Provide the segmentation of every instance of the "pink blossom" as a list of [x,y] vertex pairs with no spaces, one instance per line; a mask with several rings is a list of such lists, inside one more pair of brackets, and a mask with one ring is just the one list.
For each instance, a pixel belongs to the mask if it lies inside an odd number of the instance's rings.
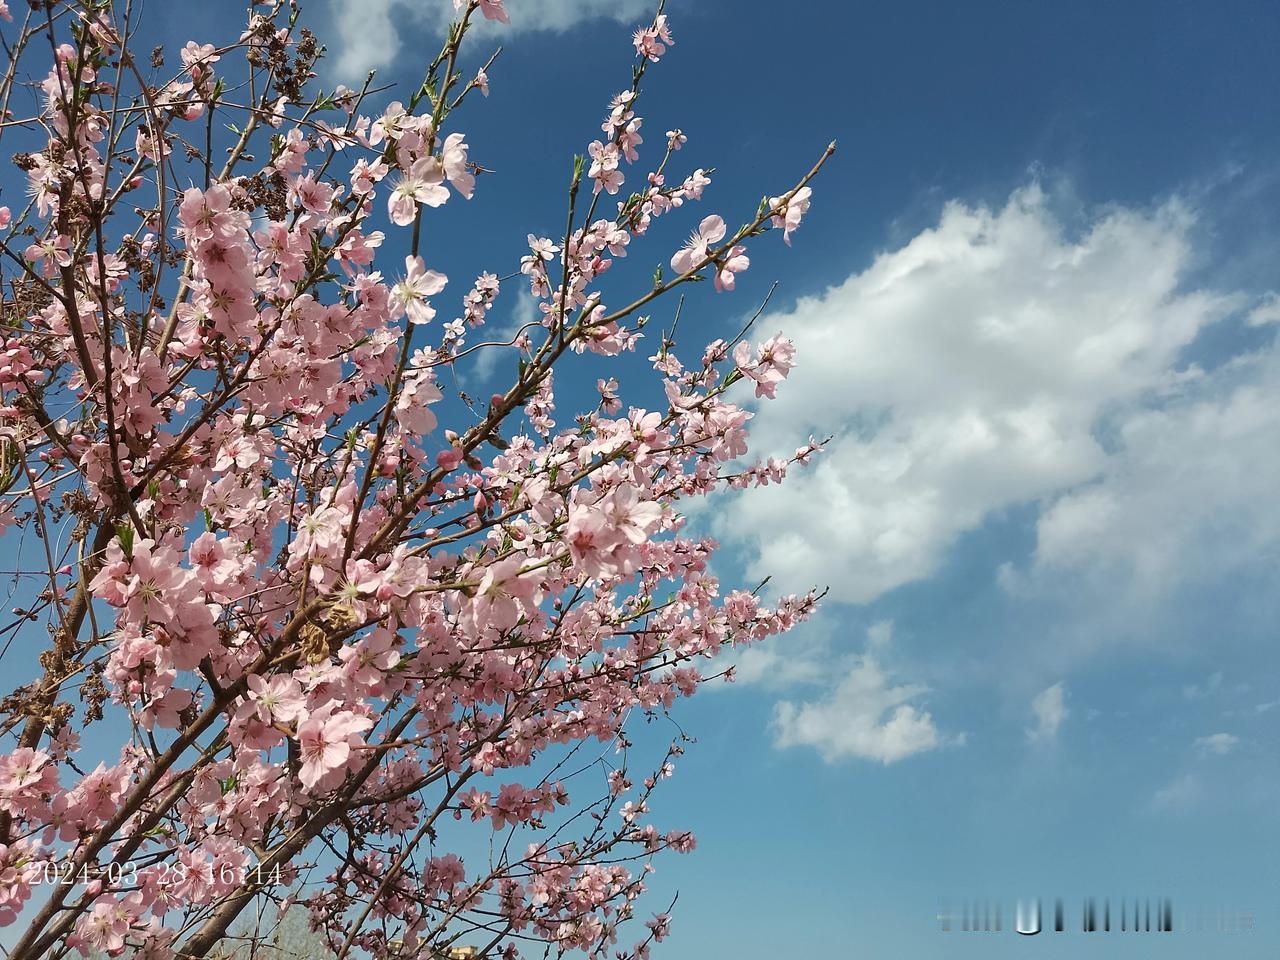
[[671,258],[671,268],[680,274],[689,273],[699,268],[710,256],[712,247],[720,242],[726,234],[727,230],[724,219],[717,215],[710,215],[701,221],[698,231],[692,235],[686,245]]
[[435,271],[426,269],[422,257],[406,257],[406,276],[392,289],[392,303],[403,313],[407,313],[410,323],[415,324],[425,324],[435,317],[436,312],[427,299],[443,291],[447,283],[447,277]]
[[304,704],[301,688],[292,677],[275,677],[267,680],[257,675],[251,675],[248,680],[249,697],[256,705],[256,715],[265,724],[279,723],[288,725],[304,711]]
[[469,200],[473,194],[476,179],[469,169],[468,148],[462,133],[451,133],[445,139],[442,149],[440,163],[444,174],[457,191]]
[[332,780],[331,775],[344,768],[351,756],[352,748],[363,742],[360,734],[374,726],[372,720],[349,711],[333,711],[327,706],[320,711],[305,717],[299,724],[297,736],[302,759],[299,780],[307,790],[315,790],[321,783]]
[[782,211],[773,216],[771,222],[775,228],[780,227],[784,229],[784,241],[790,246],[791,235],[799,226],[810,205],[812,190],[806,186],[794,192],[789,198],[777,197],[769,198],[770,209]]
[[742,245],[734,245],[718,263],[715,279],[715,287],[717,292],[734,289],[736,274],[744,271],[749,267],[750,261],[746,253],[746,247]]
[[448,200],[449,192],[443,183],[444,175],[439,163],[434,158],[426,157],[414,162],[408,172],[402,174],[388,198],[388,212],[392,222],[399,226],[407,226],[413,222],[420,204],[438,208]]
[[666,15],[662,14],[657,16],[652,26],[644,29],[637,30],[632,41],[638,56],[644,57],[656,63],[666,51],[667,47],[675,45],[671,35]]
[[[813,594],[766,603],[720,578],[715,543],[688,528],[686,504],[721,490],[775,484],[820,448],[812,439],[793,456],[746,459],[752,410],[723,387],[745,377],[766,402],[797,362],[789,340],[703,345],[684,321],[678,345],[648,303],[710,266],[717,290],[732,288],[759,230],[736,238],[712,215],[670,261],[676,277],[648,275],[647,230],[701,197],[711,178],[668,168],[686,139],[677,126],[625,195],[624,166],[643,162],[642,80],[673,44],[665,16],[635,34],[636,82],[608,97],[585,171],[594,195],[505,255],[502,231],[464,242],[466,205],[438,212],[454,193],[471,199],[482,171],[457,123],[490,89],[465,30],[449,38],[428,84],[370,114],[383,89],[316,91],[312,39],[288,4],[257,4],[244,31],[181,47],[181,66],[114,70],[148,60],[135,41],[154,29],[121,36],[110,8],[51,20],[52,44],[18,44],[16,74],[36,83],[16,174],[30,196],[15,276],[39,274],[0,337],[0,423],[12,488],[0,501],[0,528],[34,586],[12,617],[37,647],[18,659],[6,723],[20,738],[0,761],[0,918],[25,956],[63,950],[160,960],[227,947],[200,938],[235,911],[302,909],[334,953],[349,936],[349,956],[431,952],[435,918],[500,917],[513,925],[495,951],[512,960],[515,940],[597,955],[614,949],[620,919],[637,915],[652,855],[693,847],[687,833],[661,831],[649,805],[680,749],[650,758],[626,740],[631,717],[669,709],[698,690],[718,653],[783,632],[812,614]],[[27,908],[47,865],[85,862],[83,888]],[[618,769],[575,772],[573,808],[555,765],[596,742]],[[523,153],[557,145],[515,145],[491,174],[534,211],[543,205],[519,185]],[[471,259],[474,279],[435,325],[448,279],[425,264]],[[767,212],[789,241],[811,196],[798,188]],[[532,298],[494,308],[518,262]],[[499,0],[458,0],[472,18],[508,19]],[[447,851],[483,850],[491,839],[509,852],[491,863]],[[50,570],[20,544],[49,540]],[[652,336],[648,363],[611,360],[636,349]],[[667,931],[659,914],[636,955]]]
[[587,174],[595,181],[594,192],[598,194],[602,188],[611,194],[615,194],[624,182],[624,176],[618,168],[620,159],[618,147],[611,143],[605,145],[599,141],[593,141],[588,148],[592,161]]
[[491,20],[495,20],[505,23],[510,23],[509,18],[503,6],[504,0],[480,0],[480,8],[485,18]]

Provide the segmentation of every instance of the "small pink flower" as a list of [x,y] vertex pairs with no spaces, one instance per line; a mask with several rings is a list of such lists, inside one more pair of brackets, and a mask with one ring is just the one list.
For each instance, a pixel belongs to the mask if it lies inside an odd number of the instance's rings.
[[425,324],[434,318],[436,312],[429,302],[427,298],[441,292],[447,284],[447,277],[435,271],[426,269],[421,257],[406,257],[407,273],[405,278],[393,288],[391,301],[405,311],[411,324]]
[[327,704],[324,708],[301,722],[298,728],[298,738],[302,759],[299,779],[306,789],[313,790],[325,778],[346,765],[353,747],[362,743],[361,734],[373,726],[373,720],[348,711],[328,712],[332,705]]
[[791,244],[791,235],[799,226],[809,207],[812,193],[811,189],[806,186],[796,191],[784,204],[784,197],[776,197],[770,198],[769,203],[771,209],[778,210],[781,206],[781,212],[772,218],[772,226],[784,228],[784,240],[787,245]]
[[735,284],[735,275],[748,269],[750,261],[746,253],[746,247],[742,245],[735,245],[720,264],[715,277],[715,287],[718,293],[726,290],[733,291]]
[[709,256],[711,247],[723,239],[727,231],[724,220],[718,215],[710,215],[702,221],[697,232],[692,235],[686,245],[671,258],[672,269],[683,275],[701,267]]
[[406,226],[412,223],[417,213],[418,203],[437,208],[448,200],[449,192],[443,183],[444,175],[438,161],[431,157],[424,157],[413,163],[409,171],[401,176],[388,198],[388,211],[391,221],[399,226]]
[[492,20],[496,20],[503,23],[510,23],[509,18],[503,6],[504,0],[480,0],[480,9],[486,19]]

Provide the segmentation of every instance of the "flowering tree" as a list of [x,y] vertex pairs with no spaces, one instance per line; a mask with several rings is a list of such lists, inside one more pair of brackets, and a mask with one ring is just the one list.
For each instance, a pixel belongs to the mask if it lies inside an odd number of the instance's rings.
[[[413,95],[366,115],[372,88],[311,92],[320,47],[290,4],[258,5],[240,38],[221,46],[189,42],[171,66],[162,49],[138,56],[136,8],[109,0],[33,0],[22,22],[7,27],[3,125],[30,201],[1,209],[4,303],[0,391],[0,523],[18,574],[20,606],[1,637],[16,687],[2,702],[6,753],[0,761],[0,926],[20,960],[94,953],[197,957],[254,946],[285,909],[304,910],[334,956],[427,957],[464,943],[487,955],[575,951],[640,957],[668,931],[664,912],[623,942],[652,855],[692,848],[692,836],[650,823],[649,798],[681,752],[679,741],[642,773],[629,769],[628,718],[664,711],[703,682],[703,662],[730,646],[784,631],[813,610],[814,594],[765,605],[752,591],[724,590],[707,568],[715,543],[682,534],[681,499],[782,479],[788,462],[745,462],[747,412],[730,398],[736,383],[767,399],[794,364],[787,340],[713,342],[686,367],[668,330],[649,359],[667,399],[656,409],[624,408],[615,377],[598,380],[599,402],[557,430],[553,370],[584,352],[606,358],[637,349],[652,301],[704,276],[726,291],[749,265],[747,244],[776,227],[788,243],[809,204],[811,172],[734,228],[708,215],[665,272],[635,278],[622,302],[606,305],[599,280],[661,218],[703,197],[707,172],[673,173],[684,136],[671,130],[633,193],[621,192],[641,149],[640,82],[673,42],[662,8],[636,36],[631,85],[610,102],[601,137],[573,162],[564,235],[529,239],[529,253],[508,278],[481,272],[450,323],[437,322],[447,281],[418,254],[431,210],[471,198],[480,168],[454,121],[487,87],[494,58],[463,73],[462,42],[479,18],[507,21],[503,0],[454,0],[458,17]],[[531,288],[540,316],[509,340],[476,341],[506,281]],[[513,372],[508,386],[481,403],[446,387],[444,378],[491,351]],[[375,255],[387,240],[409,254],[378,270]]]

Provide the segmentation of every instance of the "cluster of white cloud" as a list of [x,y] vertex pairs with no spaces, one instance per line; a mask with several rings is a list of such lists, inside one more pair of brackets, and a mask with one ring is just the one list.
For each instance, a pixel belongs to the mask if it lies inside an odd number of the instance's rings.
[[785,700],[776,705],[774,717],[776,743],[779,747],[806,746],[816,748],[828,762],[853,757],[875,760],[887,764],[940,745],[941,739],[932,716],[908,702],[927,692],[928,687],[912,684],[894,685],[870,654],[863,656],[828,695],[818,701],[798,704]]
[[[1205,329],[1237,315],[1255,327],[1280,321],[1280,300],[1187,288],[1197,262],[1191,240],[1196,218],[1177,200],[1150,211],[1111,208],[1082,229],[1068,229],[1045,193],[1034,185],[1016,191],[1001,210],[949,203],[937,224],[825,293],[761,322],[762,333],[782,330],[797,342],[800,365],[775,402],[764,405],[752,425],[755,453],[786,453],[808,434],[836,436],[825,455],[781,485],[741,493],[720,516],[718,534],[746,550],[751,577],[770,575],[780,591],[830,585],[832,600],[863,604],[935,572],[960,537],[1010,508],[1029,505],[1037,510],[1035,554],[1000,567],[997,578],[1008,591],[1043,596],[1067,581],[1089,581],[1116,605],[1165,595],[1187,580],[1220,576],[1280,547],[1280,348],[1238,353],[1209,371],[1187,362],[1187,349]],[[890,761],[938,745],[933,717],[906,703],[923,688],[887,682],[875,659],[865,658],[832,690],[810,703],[781,703],[776,719],[780,745],[813,745],[829,758],[854,755]],[[1068,713],[1061,683],[1034,698],[1032,741],[1052,740]],[[831,664],[790,663],[793,673],[831,672]],[[1198,748],[1224,752],[1235,744],[1210,737]]]
[[1032,700],[1031,707],[1035,720],[1035,725],[1026,731],[1028,739],[1033,743],[1044,744],[1056,740],[1062,724],[1069,714],[1065,701],[1065,692],[1063,684],[1059,682],[1043,690]]
[[[934,572],[958,537],[1009,506],[1043,504],[1037,561],[1043,565],[1075,564],[1104,555],[1127,561],[1146,580],[1163,576],[1183,552],[1184,540],[1227,509],[1252,536],[1238,545],[1243,555],[1280,533],[1275,497],[1257,497],[1280,463],[1280,420],[1274,400],[1280,386],[1275,354],[1243,358],[1213,377],[1179,365],[1181,353],[1203,329],[1247,305],[1241,297],[1180,289],[1192,265],[1191,214],[1175,201],[1151,213],[1114,209],[1077,237],[1069,234],[1038,186],[1018,190],[1001,211],[948,204],[938,224],[819,297],[802,299],[789,314],[771,316],[763,329],[781,328],[797,342],[801,367],[752,425],[758,451],[786,450],[810,432],[837,434],[826,455],[786,484],[743,494],[729,514],[723,532],[753,550],[752,576],[768,571],[787,589],[829,584],[836,599],[861,603]],[[1105,443],[1098,430],[1107,421],[1115,427]]]
[[1228,733],[1218,733],[1201,737],[1194,740],[1193,747],[1203,754],[1225,755],[1233,751],[1240,743],[1239,737]]
[[[1151,809],[1165,813],[1187,811],[1199,805],[1206,795],[1206,780],[1201,769],[1193,768],[1183,771],[1167,783],[1155,790],[1150,802]],[[1233,753],[1241,744],[1241,738],[1233,734],[1221,732],[1195,738],[1191,745],[1193,750],[1200,758],[1221,757]]]
[[1155,810],[1164,812],[1182,810],[1196,806],[1204,792],[1200,779],[1193,773],[1185,773],[1178,776],[1156,791],[1151,801],[1151,805]]
[[[336,42],[334,68],[337,77],[349,83],[361,81],[370,69],[382,69],[394,62],[408,35],[423,32],[443,36],[444,28],[457,16],[452,0],[362,0],[358,3],[342,3],[335,0],[331,6]],[[652,7],[650,0],[521,0],[507,5],[511,23],[503,29],[510,35],[526,31],[562,31],[586,20],[604,18],[625,23],[641,19]],[[487,30],[485,22],[477,19],[477,30]]]
[[828,619],[821,616],[781,643],[760,644],[736,655],[734,667],[736,682],[773,692],[803,689],[813,691],[803,699],[795,695],[775,704],[772,722],[775,745],[781,748],[799,746],[814,748],[829,762],[855,758],[890,764],[909,756],[943,746],[964,744],[964,734],[948,735],[939,730],[932,715],[921,704],[929,689],[925,684],[898,682],[891,667],[893,630],[892,621],[879,621],[868,626],[861,652],[850,653]]
[[1096,581],[1119,579],[1133,596],[1159,596],[1179,582],[1212,578],[1255,562],[1280,544],[1280,504],[1275,493],[1280,473],[1280,351],[1272,351],[1238,358],[1225,369],[1187,385],[1182,395],[1160,408],[1135,411],[1118,424],[1119,453],[1111,457],[1097,482],[1061,495],[1040,517],[1035,562],[1038,573],[1051,575],[1064,567],[1083,572]]

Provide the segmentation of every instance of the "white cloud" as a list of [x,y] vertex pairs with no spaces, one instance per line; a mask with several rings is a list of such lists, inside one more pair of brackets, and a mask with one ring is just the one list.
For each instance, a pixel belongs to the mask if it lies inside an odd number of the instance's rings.
[[[339,78],[349,83],[362,80],[370,69],[383,69],[394,62],[409,31],[428,33],[434,41],[443,41],[446,26],[457,17],[451,0],[361,0],[357,3],[335,1],[329,6],[333,12],[336,59],[334,69]],[[511,21],[509,25],[496,27],[474,15],[475,32],[508,37],[524,31],[564,31],[584,21],[595,19],[608,19],[622,23],[639,23],[656,7],[650,0],[510,0],[506,5]]]
[[395,19],[401,13],[392,9],[401,6],[396,0],[361,0],[357,3],[334,0],[330,6],[333,18],[331,49],[333,58],[333,70],[339,78],[349,83],[360,83],[370,70],[380,68],[393,62],[401,47],[399,32]]
[[1210,675],[1204,685],[1193,684],[1184,686],[1183,692],[1185,699],[1194,700],[1207,698],[1217,692],[1222,685],[1223,675],[1219,670]]
[[[539,317],[538,301],[527,288],[520,291],[509,322],[495,330],[490,322],[470,334],[469,339],[475,343],[487,342],[498,343],[512,340],[521,328],[535,322]],[[487,346],[478,350],[472,357],[469,365],[463,367],[463,375],[469,380],[475,379],[479,383],[487,382],[497,368],[500,361],[505,360],[514,371],[520,353],[513,347]]]
[[827,679],[831,654],[826,638],[815,637],[813,631],[807,628],[796,634],[759,643],[731,656],[735,685],[744,686],[756,685],[772,689],[780,689],[818,682]]
[[[752,557],[749,576],[773,575],[780,590],[830,585],[834,599],[865,603],[898,586],[930,576],[960,536],[1014,505],[1041,504],[1037,563],[1043,568],[1092,562],[1106,550],[1143,577],[1159,579],[1227,502],[1235,519],[1265,518],[1239,548],[1241,556],[1280,531],[1278,500],[1261,494],[1280,463],[1280,363],[1243,360],[1221,375],[1180,369],[1180,354],[1204,328],[1248,306],[1246,297],[1183,289],[1193,264],[1191,212],[1175,201],[1150,212],[1112,208],[1079,234],[1070,233],[1037,185],[1017,190],[1000,211],[949,203],[937,224],[821,296],[799,300],[792,312],[762,321],[761,333],[782,329],[798,343],[800,365],[774,401],[763,405],[752,427],[756,453],[789,451],[810,434],[837,434],[827,453],[782,485],[744,492],[722,516],[722,537],[744,544]],[[1001,571],[1001,582],[1014,588],[1027,578],[1011,566]]]
[[1230,753],[1241,742],[1237,736],[1226,733],[1218,733],[1211,735],[1199,737],[1193,743],[1193,747],[1202,753],[1209,754],[1224,755]]
[[864,657],[824,699],[805,703],[781,702],[776,705],[774,717],[775,741],[779,747],[809,746],[815,748],[829,763],[846,758],[864,758],[888,764],[939,746],[942,740],[931,714],[909,703],[928,691],[925,686],[910,684],[895,685],[870,655]]
[[1117,424],[1116,437],[1119,448],[1097,481],[1061,496],[1039,519],[1034,571],[1043,582],[1055,579],[1065,570],[1075,570],[1100,583],[1122,584],[1132,598],[1155,598],[1177,583],[1215,579],[1271,556],[1280,542],[1280,501],[1275,494],[1280,477],[1280,352],[1273,348],[1258,355],[1239,357],[1215,374],[1186,386],[1182,394],[1158,409],[1137,410]]
[[893,633],[893,622],[888,620],[874,622],[867,630],[867,637],[868,647],[873,650],[886,648],[892,643]]
[[1065,690],[1061,682],[1044,689],[1032,699],[1031,708],[1035,718],[1035,725],[1026,731],[1028,737],[1032,742],[1047,743],[1056,740],[1062,724],[1070,713],[1065,703]]
[[[841,676],[857,658],[850,653],[855,638],[848,638],[843,630],[821,611],[801,628],[784,635],[733,650],[725,657],[725,666],[732,666],[735,687],[755,686],[775,691],[806,685],[830,685],[832,678]],[[883,620],[868,625],[863,638],[866,651],[878,655],[887,651],[893,632],[893,621]],[[717,684],[713,689],[723,689],[728,684]]]
[[650,16],[656,8],[655,0],[509,0],[508,6],[512,31],[529,30],[544,30],[561,31],[566,30],[585,20],[592,19],[610,19],[621,23],[640,22]]
[[1198,778],[1188,773],[1180,776],[1156,791],[1152,799],[1152,806],[1159,810],[1177,810],[1192,807],[1199,801],[1203,793],[1203,788]]
[[1280,296],[1275,293],[1270,293],[1256,306],[1250,312],[1248,316],[1248,323],[1252,326],[1262,326],[1268,324],[1280,322]]

